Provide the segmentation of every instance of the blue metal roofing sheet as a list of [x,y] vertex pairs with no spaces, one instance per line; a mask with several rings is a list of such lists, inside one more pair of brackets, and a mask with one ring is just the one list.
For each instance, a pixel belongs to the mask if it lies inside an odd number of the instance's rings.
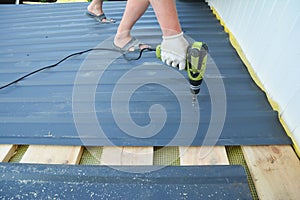
[[[255,85],[242,62],[230,43],[228,37],[206,3],[198,1],[192,2],[177,1],[180,20],[185,34],[198,41],[204,41],[209,45],[210,55],[206,74],[196,105],[192,106],[186,72],[181,72],[164,65],[155,57],[155,53],[144,53],[141,60],[128,62],[120,55],[107,51],[96,51],[72,57],[55,68],[41,72],[0,91],[0,143],[23,144],[94,145],[144,146],[187,145],[225,145],[290,144],[290,140],[286,135],[277,117],[277,113],[270,107],[264,93]],[[106,14],[118,20],[116,24],[101,24],[85,16],[86,3],[40,5],[0,5],[0,86],[36,69],[55,63],[69,54],[98,46],[111,48],[112,40],[125,7],[125,2],[104,2]],[[161,32],[151,6],[134,27],[133,34],[145,43],[156,44],[161,43]]]
[[2,163],[0,166],[0,197],[7,199],[19,198],[32,199],[135,199],[207,199],[211,198],[216,199],[251,199],[251,194],[247,182],[247,178],[242,166],[171,166],[165,167],[157,171],[155,166],[121,166],[117,167],[99,166],[44,165],[24,164],[8,164]]

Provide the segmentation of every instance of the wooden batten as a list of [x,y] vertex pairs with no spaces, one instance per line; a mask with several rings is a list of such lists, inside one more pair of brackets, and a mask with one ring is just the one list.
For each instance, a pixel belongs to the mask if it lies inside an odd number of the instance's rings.
[[8,162],[10,159],[14,154],[17,148],[17,145],[0,145],[0,162]]
[[21,160],[20,163],[31,163],[52,164],[78,164],[80,160],[83,151],[83,147],[79,146],[60,146],[38,145],[30,145]]
[[102,165],[152,165],[153,163],[153,154],[154,150],[153,147],[103,147],[103,149],[100,161]]
[[224,146],[217,146],[213,147],[209,146],[203,146],[201,147],[179,147],[180,159],[180,164],[183,165],[229,165],[229,162],[227,156],[226,151]]
[[300,162],[298,158],[294,152],[291,146],[287,145],[277,146],[272,145],[270,146],[242,146],[243,153],[249,169],[256,188],[259,199],[263,200],[267,200],[271,199],[273,200],[288,199],[299,199],[300,195]]

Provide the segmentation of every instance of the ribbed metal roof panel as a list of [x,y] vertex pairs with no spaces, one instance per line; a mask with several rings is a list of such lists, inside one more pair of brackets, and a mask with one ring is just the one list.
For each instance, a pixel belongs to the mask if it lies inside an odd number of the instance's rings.
[[49,198],[68,199],[180,199],[195,199],[202,198],[206,199],[210,198],[219,199],[251,199],[251,194],[248,187],[246,173],[241,166],[167,166],[159,170],[154,166],[120,166],[116,167],[102,166],[52,165],[1,163],[0,166],[1,177],[0,181],[1,185],[1,197],[5,199],[19,198],[32,199],[45,199]]
[[[252,80],[242,62],[230,43],[228,37],[206,3],[198,1],[192,2],[177,1],[180,20],[185,34],[197,41],[204,41],[209,45],[210,55],[206,76],[196,105],[191,113],[191,94],[187,92],[189,88],[186,72],[181,72],[164,65],[155,57],[155,52],[144,53],[141,60],[128,62],[121,56],[109,51],[96,51],[72,57],[55,68],[41,72],[0,91],[0,143],[25,144],[93,145],[147,146],[184,145],[225,145],[290,144],[290,140],[286,135],[277,117],[277,113],[270,107],[264,94]],[[111,48],[111,44],[125,7],[125,2],[104,2],[104,8],[107,15],[116,19],[117,24],[100,24],[94,20],[85,16],[86,3],[35,5],[0,5],[0,85],[3,85],[25,74],[42,67],[53,64],[70,54],[101,45]],[[156,45],[161,42],[161,32],[151,6],[134,27],[132,34],[145,43]],[[166,120],[159,132],[153,134],[145,129],[150,123],[149,111],[157,121],[152,124],[154,129],[161,126],[161,121]],[[217,129],[208,134],[209,124],[214,128],[223,124],[222,116],[225,116],[224,126],[219,134]],[[113,100],[114,94],[127,96],[132,92],[128,105],[126,99]],[[121,84],[118,81],[133,70],[135,75]],[[135,126],[139,130],[144,130],[138,134],[122,129],[124,125],[128,130]],[[74,98],[74,89],[82,88],[79,98]],[[125,89],[144,83],[133,92]],[[160,82],[179,88],[172,91]],[[127,106],[129,110],[132,124],[128,124]],[[114,110],[123,124],[115,121]],[[186,133],[176,134],[181,125]],[[76,106],[82,108],[92,108],[92,110],[75,110]],[[122,86],[124,90],[115,92],[116,86]],[[98,79],[93,95],[89,93]],[[99,134],[95,129],[100,127],[104,134]],[[159,103],[165,111],[156,106],[150,107]],[[195,124],[193,119],[199,117],[199,121]]]

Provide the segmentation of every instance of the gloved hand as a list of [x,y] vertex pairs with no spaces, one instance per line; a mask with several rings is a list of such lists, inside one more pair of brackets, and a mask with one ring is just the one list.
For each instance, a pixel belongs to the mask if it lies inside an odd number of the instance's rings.
[[175,67],[179,66],[179,70],[184,70],[186,66],[186,60],[187,48],[189,45],[188,41],[184,38],[183,33],[182,31],[181,33],[176,35],[170,36],[163,36],[163,40],[161,44],[161,57],[162,61],[166,63],[168,65]]

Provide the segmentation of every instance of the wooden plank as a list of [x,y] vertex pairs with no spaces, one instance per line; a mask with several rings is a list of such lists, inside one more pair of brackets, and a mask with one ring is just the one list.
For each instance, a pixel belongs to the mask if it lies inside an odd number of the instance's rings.
[[180,159],[180,164],[183,165],[229,165],[228,156],[227,158],[226,150],[224,146],[213,146],[215,147],[207,146],[203,146],[201,147],[179,147]]
[[103,165],[152,165],[153,163],[153,147],[103,147],[103,149],[100,161],[102,166]]
[[84,149],[80,146],[58,146],[38,145],[30,145],[22,158],[20,162],[23,163],[30,163],[51,164],[78,164],[80,160],[83,150]]
[[298,158],[293,150],[291,146],[284,145],[282,146],[242,146],[243,153],[251,174],[253,180],[256,188],[259,199],[264,200],[295,199],[299,199],[300,195],[300,162]]
[[17,148],[17,145],[0,145],[0,162],[8,162],[10,159],[14,154]]

